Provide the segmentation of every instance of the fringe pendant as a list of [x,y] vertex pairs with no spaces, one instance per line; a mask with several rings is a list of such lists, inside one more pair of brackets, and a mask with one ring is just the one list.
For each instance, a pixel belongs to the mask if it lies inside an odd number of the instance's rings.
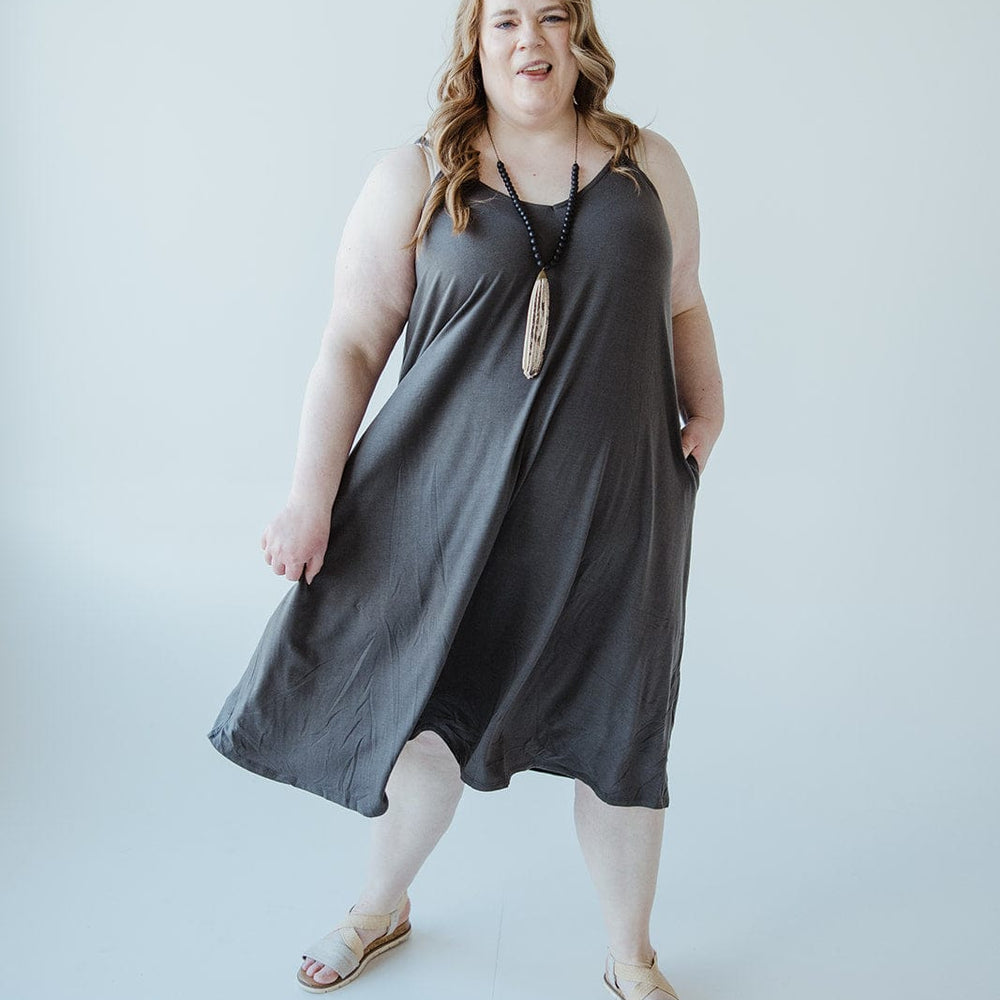
[[530,299],[522,358],[522,369],[525,377],[531,379],[539,373],[545,349],[549,322],[550,302],[549,280],[545,270],[558,262],[566,246],[573,220],[579,188],[579,110],[575,108],[576,140],[574,160],[571,172],[570,192],[558,243],[547,265],[543,263],[530,219],[518,196],[504,164],[501,160],[487,122],[486,130],[497,159],[497,170],[513,203],[526,227],[530,238],[532,253],[540,270],[533,287]]
[[533,287],[529,305],[522,359],[522,369],[525,376],[530,379],[536,376],[540,371],[546,343],[550,308],[550,293],[548,275],[543,267],[539,272]]

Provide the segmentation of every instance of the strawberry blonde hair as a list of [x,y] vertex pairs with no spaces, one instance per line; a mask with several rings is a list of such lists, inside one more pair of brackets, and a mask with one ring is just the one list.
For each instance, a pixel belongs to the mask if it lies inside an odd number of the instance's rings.
[[[432,185],[413,239],[414,245],[423,238],[437,209],[444,204],[452,220],[454,234],[462,233],[469,225],[470,211],[464,194],[479,179],[479,153],[473,143],[487,125],[487,103],[479,57],[480,26],[483,14],[483,0],[461,0],[455,18],[452,47],[436,91],[439,103],[431,117],[425,134],[443,174]],[[642,146],[640,130],[630,119],[607,110],[604,104],[615,76],[615,61],[598,33],[591,0],[563,0],[570,23],[570,49],[581,70],[573,97],[580,115],[594,139],[614,150],[611,167],[616,172],[629,175],[629,168],[621,163],[624,156],[633,159]]]

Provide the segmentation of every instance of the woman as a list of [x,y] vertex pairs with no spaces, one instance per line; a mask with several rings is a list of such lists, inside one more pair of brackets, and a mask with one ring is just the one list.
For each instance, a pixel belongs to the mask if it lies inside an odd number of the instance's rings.
[[[609,936],[604,982],[619,997],[677,997],[658,966],[648,932],[668,797],[665,766],[677,697],[695,491],[723,422],[721,381],[710,321],[698,283],[698,228],[694,192],[671,143],[604,109],[615,66],[596,30],[590,0],[461,0],[453,47],[425,142],[396,149],[373,170],[345,226],[336,269],[333,309],[306,393],[293,484],[288,503],[263,533],[262,548],[273,571],[296,583],[273,614],[247,671],[208,735],[220,753],[256,773],[301,787],[375,818],[368,880],[345,921],[304,953],[297,980],[312,993],[348,986],[373,957],[410,936],[408,887],[450,822],[466,783],[485,791],[507,786],[513,773],[530,769],[574,778],[578,838],[601,899]],[[407,332],[399,385],[351,451],[373,387],[405,325]]]

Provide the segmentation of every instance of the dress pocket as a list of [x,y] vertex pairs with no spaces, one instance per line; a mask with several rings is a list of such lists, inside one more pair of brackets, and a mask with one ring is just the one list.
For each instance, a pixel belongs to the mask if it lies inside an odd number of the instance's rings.
[[689,453],[685,460],[687,465],[692,471],[694,474],[695,486],[700,485],[700,469],[693,453]]

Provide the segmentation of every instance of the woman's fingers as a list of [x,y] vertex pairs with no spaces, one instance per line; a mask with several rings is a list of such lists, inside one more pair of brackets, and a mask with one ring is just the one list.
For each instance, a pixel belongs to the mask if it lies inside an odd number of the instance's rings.
[[265,560],[272,568],[275,574],[279,576],[285,576],[290,582],[297,582],[306,572],[306,582],[311,583],[322,564],[322,557],[306,562],[273,556],[270,550],[265,550]]
[[323,564],[324,559],[324,555],[317,555],[308,561],[305,567],[306,577],[306,582],[311,585],[316,576],[319,572]]
[[316,557],[305,562],[288,563],[283,573],[279,574],[285,576],[290,581],[295,582],[300,580],[304,576],[307,584],[311,584],[322,565],[323,560],[322,557]]
[[261,538],[265,561],[277,575],[282,576],[293,582],[305,577],[307,583],[311,583],[322,566],[329,537],[329,517],[327,513],[298,507],[290,503],[265,529]]

